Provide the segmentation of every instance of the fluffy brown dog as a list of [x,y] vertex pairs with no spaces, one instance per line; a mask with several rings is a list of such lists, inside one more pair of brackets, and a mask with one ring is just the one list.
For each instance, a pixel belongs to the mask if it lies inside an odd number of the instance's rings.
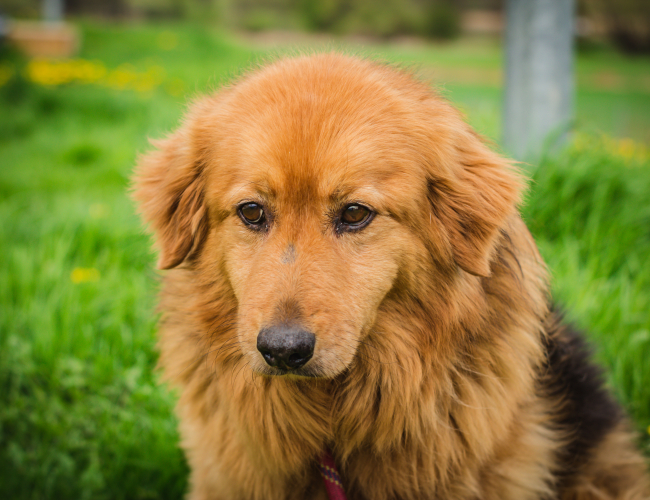
[[281,60],[247,75],[234,85],[195,103],[180,129],[156,145],[157,150],[143,157],[137,170],[134,193],[155,233],[165,274],[162,294],[161,363],[167,378],[180,388],[179,412],[183,445],[192,469],[190,499],[237,500],[323,499],[326,494],[317,467],[318,457],[328,448],[337,462],[349,500],[412,499],[650,499],[643,460],[633,446],[623,416],[601,386],[599,372],[590,365],[580,338],[562,324],[550,307],[545,267],[517,209],[523,182],[511,164],[487,148],[450,105],[404,71],[344,55],[324,54]]

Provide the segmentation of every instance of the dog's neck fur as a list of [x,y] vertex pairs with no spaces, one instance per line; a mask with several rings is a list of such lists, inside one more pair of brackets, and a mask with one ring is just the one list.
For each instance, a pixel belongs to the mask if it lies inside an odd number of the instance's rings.
[[[415,498],[424,491],[443,493],[451,487],[471,489],[483,471],[483,463],[497,454],[509,455],[517,451],[499,449],[499,441],[525,427],[538,426],[540,435],[545,432],[544,422],[529,422],[527,407],[536,405],[535,376],[543,357],[542,324],[547,312],[538,305],[546,303],[546,278],[540,274],[540,256],[526,229],[519,226],[516,231],[503,230],[488,278],[479,278],[459,271],[450,297],[395,292],[387,296],[373,328],[359,348],[350,368],[334,380],[302,380],[253,376],[237,347],[233,321],[236,308],[231,293],[215,283],[206,283],[201,296],[183,295],[194,289],[187,283],[198,278],[190,268],[174,270],[166,277],[161,310],[167,311],[162,330],[162,362],[167,378],[182,387],[182,398],[205,402],[196,414],[182,416],[186,420],[200,419],[229,427],[248,451],[250,460],[273,476],[293,471],[293,482],[309,477],[309,469],[325,446],[329,446],[342,466],[341,470],[350,490],[374,499],[386,498],[391,492],[373,490],[373,475],[384,474],[404,498]],[[549,488],[538,471],[550,453],[540,448],[538,456],[527,459],[542,492]],[[447,299],[458,306],[447,318],[436,317],[434,311],[445,310],[430,302]],[[195,343],[195,356],[179,360],[177,345],[188,342]],[[219,317],[204,317],[207,300],[213,315],[218,302]],[[510,227],[524,225],[518,216],[511,217]],[[252,428],[241,428],[239,422],[259,422]],[[200,338],[197,332],[212,331],[211,339]],[[417,474],[418,469],[434,470],[435,474]],[[524,235],[514,242],[509,234]],[[165,300],[181,295],[187,300]],[[178,335],[179,325],[183,325],[184,335]],[[391,459],[399,449],[400,460]],[[421,347],[434,343],[436,348]],[[272,406],[280,400],[282,407]]]

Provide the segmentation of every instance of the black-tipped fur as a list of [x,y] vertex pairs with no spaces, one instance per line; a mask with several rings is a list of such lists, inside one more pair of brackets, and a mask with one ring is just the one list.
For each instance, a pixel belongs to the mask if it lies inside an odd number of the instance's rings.
[[591,453],[616,426],[623,416],[621,409],[605,388],[602,370],[591,362],[591,351],[580,332],[564,322],[560,313],[553,311],[547,324],[546,352],[547,358],[542,379],[543,387],[549,397],[557,401],[559,410],[555,416],[557,427],[568,433],[568,441],[560,452],[560,466],[557,473],[558,481],[558,494],[571,485],[571,480],[589,458]]

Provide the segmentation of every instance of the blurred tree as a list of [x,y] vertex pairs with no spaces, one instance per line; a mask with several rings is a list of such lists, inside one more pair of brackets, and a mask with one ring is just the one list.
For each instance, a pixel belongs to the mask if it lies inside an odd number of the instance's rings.
[[609,37],[620,50],[632,54],[650,54],[650,0],[583,0],[582,5],[587,14],[594,17],[605,24]]
[[415,33],[420,32],[420,21],[422,14],[420,7],[411,0],[386,0],[380,3],[373,0],[355,0],[349,2],[349,11],[340,21],[341,31],[347,33],[357,33],[388,38],[397,35]]
[[573,48],[575,25],[575,0],[506,0],[506,28],[505,47],[506,63],[504,111],[504,144],[509,153],[521,160],[540,154],[544,149],[557,147],[565,142],[573,113]]
[[349,11],[351,1],[345,0],[300,0],[299,4],[299,8],[308,29],[316,31],[330,31],[335,30],[340,19]]
[[0,9],[4,15],[5,15],[27,19],[40,17],[41,13],[41,0],[0,0]]
[[[217,0],[171,0],[174,10],[180,13],[181,17],[198,21],[213,22],[221,20],[222,8],[221,3]],[[128,0],[131,2],[135,0]]]
[[63,0],[43,0],[42,4],[43,18],[45,21],[52,22],[60,22],[63,20],[64,10],[64,5]]
[[93,15],[114,18],[140,17],[149,18],[181,18],[211,22],[221,18],[223,0],[65,0],[65,9],[66,13],[77,15]]
[[298,29],[302,27],[300,5],[300,0],[220,0],[221,8],[220,18],[224,25],[243,28],[252,31],[257,31],[277,29],[284,30]]
[[458,37],[461,33],[461,13],[462,5],[452,0],[433,0],[427,8],[426,22],[423,31],[424,35],[431,38],[441,40],[448,40]]
[[125,0],[114,0],[110,1],[102,0],[66,0],[65,11],[72,14],[90,14],[111,17],[122,17],[128,15],[128,8]]

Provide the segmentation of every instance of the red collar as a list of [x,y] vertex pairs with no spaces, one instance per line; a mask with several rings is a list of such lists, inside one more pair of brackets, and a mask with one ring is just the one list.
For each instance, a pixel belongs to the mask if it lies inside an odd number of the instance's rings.
[[342,484],[339,472],[329,450],[326,448],[320,458],[319,465],[319,469],[320,473],[323,478],[329,500],[347,500]]

